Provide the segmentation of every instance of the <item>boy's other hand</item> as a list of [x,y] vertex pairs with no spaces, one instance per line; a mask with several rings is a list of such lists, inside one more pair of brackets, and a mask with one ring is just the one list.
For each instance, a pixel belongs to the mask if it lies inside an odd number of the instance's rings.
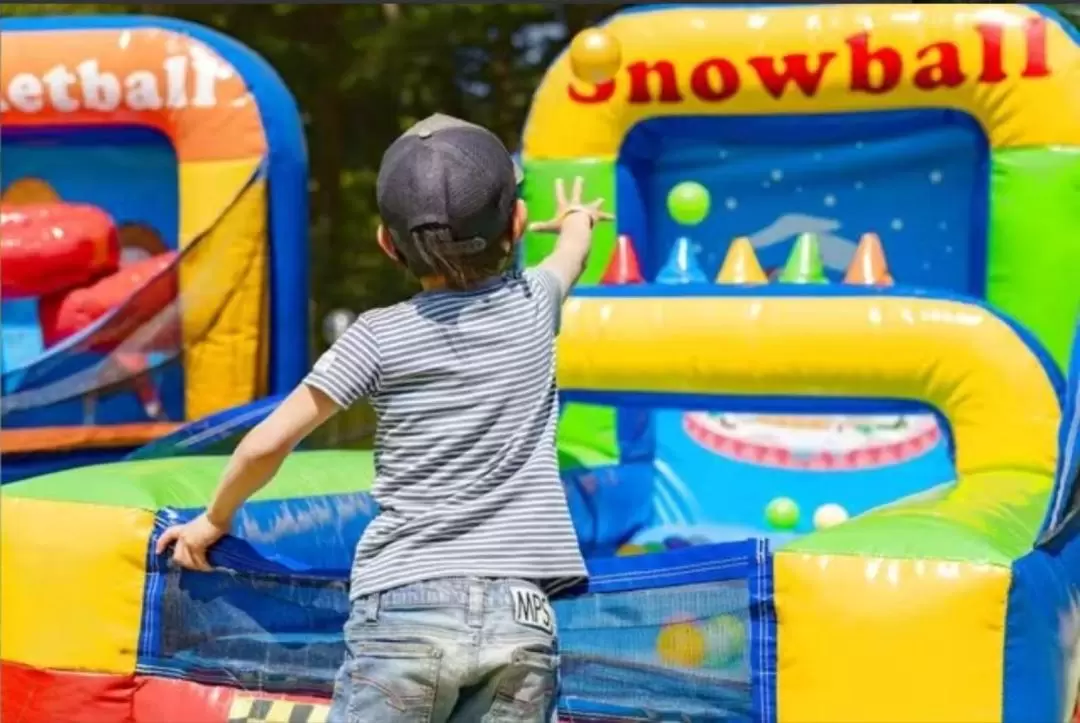
[[556,212],[552,219],[533,223],[529,225],[529,230],[540,232],[561,232],[564,221],[573,213],[580,212],[588,215],[592,224],[607,220],[613,220],[614,216],[601,210],[604,202],[602,197],[586,203],[582,201],[584,179],[579,176],[574,179],[571,194],[567,197],[564,180],[558,177],[555,182]]
[[207,515],[204,513],[184,524],[171,526],[163,532],[157,543],[156,551],[159,556],[164,553],[170,545],[174,545],[173,561],[183,568],[200,571],[211,571],[207,558],[207,550],[228,533],[228,529],[220,527],[211,521]]

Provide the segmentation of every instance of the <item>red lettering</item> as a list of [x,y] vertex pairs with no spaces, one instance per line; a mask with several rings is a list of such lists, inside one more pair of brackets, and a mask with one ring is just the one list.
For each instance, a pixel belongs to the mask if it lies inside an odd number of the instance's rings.
[[576,88],[572,83],[567,85],[569,97],[574,101],[579,103],[588,104],[602,103],[611,99],[615,90],[615,80],[611,80],[592,86],[592,95],[583,93]]
[[962,84],[966,78],[960,66],[960,56],[958,47],[952,42],[941,42],[926,46],[918,51],[915,57],[919,60],[923,60],[932,52],[937,52],[937,58],[935,62],[919,68],[913,76],[913,82],[915,86],[923,90],[933,90],[940,87],[956,87]]
[[828,65],[837,55],[832,52],[823,52],[818,54],[817,69],[811,70],[809,66],[809,58],[807,54],[791,54],[782,57],[783,70],[778,72],[775,68],[775,58],[771,56],[752,57],[747,61],[756,72],[763,86],[776,100],[782,97],[789,82],[793,80],[806,97],[816,96],[824,73]]
[[[862,32],[847,38],[846,42],[851,50],[851,75],[850,86],[851,90],[875,94],[882,94],[895,88],[900,81],[903,68],[902,58],[896,49],[886,46],[871,52],[869,48],[869,32]],[[871,63],[876,63],[880,70],[879,83],[873,84],[871,77]]]
[[1050,75],[1047,59],[1047,24],[1044,17],[1032,17],[1025,21],[1026,63],[1022,73],[1022,77],[1029,78],[1045,77]]
[[651,64],[641,61],[630,64],[627,68],[630,78],[630,86],[629,103],[648,103],[652,101],[652,96],[649,85],[649,80],[652,75],[658,76],[660,84],[659,94],[657,100],[662,103],[677,103],[683,100],[678,88],[674,65],[669,61],[662,60]]
[[1003,28],[1000,24],[980,23],[974,27],[981,37],[982,45],[982,70],[978,80],[983,83],[996,83],[1004,80],[1007,76],[1004,69],[1003,60]]
[[[690,82],[692,92],[703,101],[717,102],[725,100],[738,92],[741,81],[737,70],[731,62],[723,58],[711,58],[697,65],[692,72]],[[720,82],[715,84],[714,77]]]

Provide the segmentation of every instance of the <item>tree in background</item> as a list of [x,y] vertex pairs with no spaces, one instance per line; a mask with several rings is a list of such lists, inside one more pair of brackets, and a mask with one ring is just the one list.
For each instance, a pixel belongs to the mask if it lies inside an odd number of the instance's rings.
[[[181,18],[208,25],[234,37],[261,53],[280,73],[302,108],[310,154],[311,182],[313,296],[311,312],[316,322],[333,307],[360,310],[398,300],[415,287],[380,254],[372,240],[377,218],[374,200],[375,177],[383,149],[406,127],[435,110],[463,116],[492,128],[511,148],[516,147],[530,99],[545,70],[576,32],[615,12],[619,4],[499,4],[481,5],[386,3],[379,5],[34,4],[6,4],[0,10],[7,15],[149,14]],[[1080,24],[1080,3],[1059,3],[1055,7]]]
[[311,168],[313,318],[318,321],[331,308],[360,310],[401,299],[415,287],[379,253],[373,241],[377,218],[374,202],[374,182],[381,154],[394,137],[417,120],[437,110],[467,117],[492,129],[512,148],[516,146],[531,96],[544,71],[576,31],[610,14],[618,5],[425,5],[397,3],[377,5],[34,4],[4,5],[3,15],[145,14],[173,17],[202,23],[238,39],[264,56],[278,71],[299,102],[306,128]]

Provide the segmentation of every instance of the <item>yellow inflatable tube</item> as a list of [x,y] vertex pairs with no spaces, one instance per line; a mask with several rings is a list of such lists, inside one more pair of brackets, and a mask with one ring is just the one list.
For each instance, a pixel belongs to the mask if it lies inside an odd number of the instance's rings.
[[959,478],[983,471],[1019,469],[1044,475],[1049,483],[1055,471],[1056,439],[1060,410],[1055,390],[1038,358],[1004,321],[985,308],[960,302],[916,297],[872,296],[735,296],[681,297],[574,297],[564,307],[557,370],[562,389],[743,397],[819,397],[874,398],[923,402],[941,412],[952,428]]

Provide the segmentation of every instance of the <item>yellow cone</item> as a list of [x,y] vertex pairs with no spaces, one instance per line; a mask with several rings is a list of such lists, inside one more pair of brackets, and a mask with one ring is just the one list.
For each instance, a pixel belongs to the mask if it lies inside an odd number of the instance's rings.
[[768,279],[757,259],[749,239],[745,237],[739,237],[732,242],[716,279],[716,284],[761,284],[767,283]]

